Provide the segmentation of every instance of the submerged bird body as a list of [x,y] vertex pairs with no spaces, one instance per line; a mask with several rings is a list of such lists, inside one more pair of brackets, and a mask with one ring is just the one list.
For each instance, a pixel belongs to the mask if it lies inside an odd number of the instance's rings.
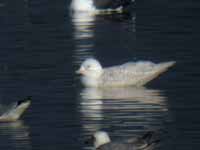
[[96,149],[97,150],[137,150],[132,144],[126,143],[115,143],[114,142],[107,144],[103,145]]
[[1,106],[0,117],[0,122],[10,122],[18,120],[25,111],[30,105],[31,103],[30,99],[26,99],[28,100],[24,100],[18,101],[8,106]]
[[125,141],[126,140],[116,141],[111,141],[109,136],[106,132],[102,131],[97,131],[93,136],[92,141],[96,150],[151,150],[157,146],[160,140],[159,139],[160,137],[158,136],[160,133],[159,134],[155,132],[148,132],[141,137],[136,137],[129,139]]
[[100,64],[97,60],[93,59],[87,59],[81,66],[81,67],[78,72],[78,73],[82,74],[82,78],[81,79],[83,84],[87,87],[112,87],[133,86],[142,86],[144,85],[158,76],[162,73],[166,71],[167,69],[175,64],[175,62],[173,61],[161,63],[156,64],[149,61],[130,62],[117,66],[112,67],[102,68]]

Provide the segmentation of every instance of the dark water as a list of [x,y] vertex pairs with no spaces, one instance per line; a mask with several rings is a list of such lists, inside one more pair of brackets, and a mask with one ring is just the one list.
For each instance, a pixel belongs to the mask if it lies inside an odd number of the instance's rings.
[[[82,139],[97,130],[107,130],[113,138],[123,138],[141,134],[148,130],[165,129],[168,137],[161,144],[161,150],[188,150],[198,149],[200,145],[200,120],[198,116],[200,112],[199,91],[199,42],[200,38],[199,33],[200,1],[173,1],[165,0],[161,1],[155,0],[137,2],[137,9],[126,15],[113,15],[93,16],[86,14],[76,14],[70,15],[68,8],[70,1],[48,1],[44,0],[36,1],[31,0],[14,2],[2,0],[0,6],[0,102],[6,104],[16,101],[27,96],[32,96],[32,105],[20,120],[14,123],[0,123],[0,149],[7,150],[40,150],[49,149],[70,150],[91,149],[91,146],[84,145]],[[89,89],[81,87],[78,78],[74,72],[86,57],[97,57],[104,67],[129,61],[144,60],[150,60],[157,62],[172,60],[177,60],[176,66],[154,81],[148,84],[146,88],[125,88],[104,90],[100,89]]]

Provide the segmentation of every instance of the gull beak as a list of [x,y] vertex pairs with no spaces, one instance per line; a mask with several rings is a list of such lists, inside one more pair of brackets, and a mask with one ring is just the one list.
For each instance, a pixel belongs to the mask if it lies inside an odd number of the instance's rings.
[[85,71],[85,69],[81,68],[75,72],[77,73],[75,74],[80,74],[84,75]]

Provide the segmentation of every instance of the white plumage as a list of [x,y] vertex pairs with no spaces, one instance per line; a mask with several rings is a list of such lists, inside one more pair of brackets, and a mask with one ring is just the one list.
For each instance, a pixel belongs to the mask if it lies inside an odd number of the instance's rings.
[[80,68],[77,72],[78,73],[82,75],[81,80],[84,86],[89,87],[113,87],[134,86],[142,86],[144,85],[158,76],[162,73],[166,71],[170,67],[174,65],[176,61],[172,61],[160,63],[157,64],[149,61],[147,61],[131,62],[116,66],[106,68],[102,68],[101,64],[95,59],[91,58],[85,60],[82,64]]
[[91,0],[72,0],[70,7],[71,10],[73,11],[88,12],[92,12],[96,10],[96,9],[93,4],[93,1]]

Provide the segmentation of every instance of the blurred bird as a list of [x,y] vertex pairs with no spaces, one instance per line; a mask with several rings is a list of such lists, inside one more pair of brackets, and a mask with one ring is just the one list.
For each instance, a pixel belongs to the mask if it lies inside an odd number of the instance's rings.
[[70,7],[70,11],[71,10],[75,12],[93,12],[97,13],[114,12],[121,12],[125,9],[132,5],[135,5],[135,0],[72,0]]
[[107,132],[103,131],[98,131],[93,134],[93,136],[89,139],[87,139],[86,143],[92,143],[94,146],[96,150],[151,150],[157,146],[159,146],[158,145],[160,141],[158,134],[159,133],[153,132],[148,132],[141,137],[136,137],[125,140],[124,139],[119,141],[111,141],[111,140]]
[[30,106],[31,102],[31,98],[29,97],[23,100],[20,100],[14,103],[7,106],[0,105],[0,122],[8,122],[17,121],[29,106]]

